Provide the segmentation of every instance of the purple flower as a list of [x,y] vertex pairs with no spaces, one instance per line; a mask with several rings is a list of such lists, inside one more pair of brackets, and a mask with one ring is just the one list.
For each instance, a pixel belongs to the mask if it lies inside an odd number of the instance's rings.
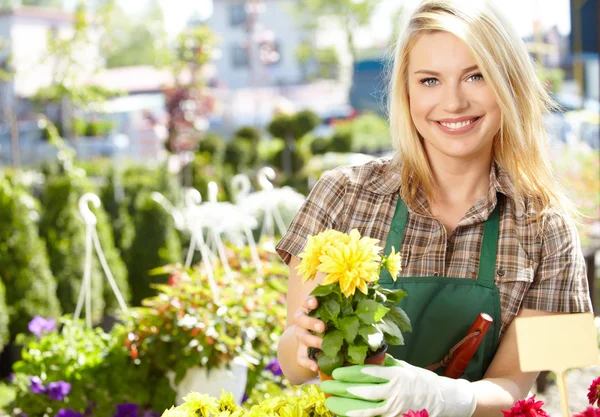
[[242,399],[242,404],[246,403],[247,402],[249,398],[247,394],[245,392]]
[[54,416],[57,417],[82,417],[82,414],[78,412],[74,411],[70,409],[60,409],[56,415]]
[[269,371],[275,376],[281,376],[283,373],[277,360],[278,359],[275,359],[264,368]]
[[44,394],[47,392],[47,388],[43,385],[42,381],[39,377],[35,376],[31,377],[30,378],[31,388],[31,392],[35,394]]
[[56,328],[56,324],[54,319],[52,318],[47,319],[38,315],[36,316],[29,322],[28,327],[29,331],[34,334],[39,338],[45,333],[54,331]]
[[120,404],[116,406],[117,410],[113,417],[139,417],[138,413],[139,411],[139,406],[138,404],[130,403],[123,403],[125,404]]
[[10,383],[14,382],[15,378],[15,374],[14,373],[10,373],[6,378],[6,380],[9,384]]
[[63,401],[64,397],[70,393],[71,389],[71,384],[63,381],[56,382],[52,382],[47,385],[48,394],[50,398],[56,401]]

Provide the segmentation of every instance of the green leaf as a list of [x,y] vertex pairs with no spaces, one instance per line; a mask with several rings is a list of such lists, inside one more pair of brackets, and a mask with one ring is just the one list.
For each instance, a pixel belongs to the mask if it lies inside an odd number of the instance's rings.
[[390,289],[380,288],[378,291],[384,295],[387,299],[387,301],[386,302],[394,304],[398,304],[407,294],[406,292],[400,289]]
[[325,354],[321,354],[318,359],[317,362],[321,371],[330,377],[334,370],[342,366],[344,362],[342,353],[338,352],[337,354],[332,357],[330,357]]
[[312,295],[316,297],[323,297],[328,295],[334,292],[334,287],[335,283],[330,285],[320,285],[314,288],[310,295]]
[[365,359],[369,348],[367,345],[356,345],[352,346],[349,346],[348,351],[348,361],[353,364],[361,365],[364,364]]
[[377,350],[382,344],[384,339],[383,334],[379,329],[374,326],[370,325],[365,325],[360,327],[358,333],[365,341],[373,351]]
[[389,319],[385,318],[375,326],[385,333],[385,339],[389,344],[394,345],[404,345],[404,339],[402,333],[396,324],[396,323]]
[[344,337],[342,332],[338,330],[334,330],[325,333],[322,343],[321,348],[325,354],[331,358],[335,357],[341,350],[344,341]]
[[392,306],[386,318],[391,318],[397,325],[401,332],[411,332],[412,328],[409,317],[404,310],[397,306]]
[[343,297],[341,301],[341,312],[342,316],[349,316],[353,314],[354,312],[351,300],[345,297]]
[[327,321],[335,321],[339,315],[340,309],[338,302],[332,299],[323,300],[317,309],[321,317],[322,318]]
[[373,300],[364,299],[359,302],[355,312],[364,324],[373,324],[377,322],[382,319],[389,310],[389,309],[380,304]]
[[345,317],[340,320],[340,328],[343,333],[344,337],[349,344],[352,344],[358,332],[359,326],[360,325],[359,320],[357,316],[351,316],[349,317]]

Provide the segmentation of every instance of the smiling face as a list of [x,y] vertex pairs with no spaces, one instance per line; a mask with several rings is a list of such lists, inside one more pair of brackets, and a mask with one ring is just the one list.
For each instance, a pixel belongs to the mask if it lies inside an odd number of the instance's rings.
[[493,140],[500,128],[501,112],[493,93],[483,78],[475,60],[464,42],[453,35],[445,32],[435,32],[421,35],[416,41],[409,54],[408,73],[408,88],[411,117],[418,131],[424,140],[424,147],[430,159],[435,161],[445,157],[467,160],[491,157]]

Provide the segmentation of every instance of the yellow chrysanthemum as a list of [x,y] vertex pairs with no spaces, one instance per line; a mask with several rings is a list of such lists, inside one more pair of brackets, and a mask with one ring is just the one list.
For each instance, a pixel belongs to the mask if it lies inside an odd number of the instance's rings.
[[320,263],[319,258],[323,254],[326,247],[337,241],[343,241],[347,239],[345,234],[335,230],[326,230],[314,236],[308,236],[307,242],[304,251],[298,256],[302,260],[297,269],[298,273],[302,276],[303,282],[314,279],[316,275]]
[[400,253],[396,253],[394,247],[392,247],[392,250],[383,263],[383,267],[387,269],[391,276],[394,281],[396,281],[398,273],[401,271],[401,262]]
[[221,411],[229,411],[233,412],[239,409],[238,405],[235,403],[235,399],[232,393],[228,393],[223,388],[222,391],[219,401],[218,408]]
[[379,253],[382,249],[376,245],[378,240],[360,236],[358,230],[354,229],[350,233],[346,243],[340,240],[334,241],[329,245],[324,248],[324,253],[319,257],[320,264],[317,270],[326,274],[322,285],[328,285],[339,282],[340,288],[343,294],[348,297],[354,294],[357,288],[366,295],[368,292],[368,283],[372,282],[378,279],[377,273],[381,259]]
[[195,392],[191,392],[183,398],[184,402],[180,407],[184,410],[195,413],[200,417],[209,417],[213,414],[218,412],[218,402],[215,398],[211,397],[207,394],[202,394]]
[[187,410],[180,407],[174,407],[174,406],[169,409],[165,410],[162,415],[162,417],[194,417],[195,415],[194,413],[190,412]]

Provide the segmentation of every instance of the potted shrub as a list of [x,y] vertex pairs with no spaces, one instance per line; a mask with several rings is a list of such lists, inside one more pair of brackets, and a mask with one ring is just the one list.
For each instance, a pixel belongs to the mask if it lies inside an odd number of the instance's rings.
[[318,273],[323,274],[323,280],[311,293],[318,301],[318,308],[308,314],[323,321],[326,327],[321,350],[311,350],[311,356],[318,362],[321,379],[328,379],[334,369],[348,364],[383,363],[388,345],[401,345],[403,341],[402,332],[411,331],[410,321],[405,312],[397,305],[406,294],[405,291],[384,289],[377,283],[382,268],[386,268],[394,280],[400,269],[400,254],[393,252],[388,256],[380,256],[382,248],[377,246],[378,240],[361,236],[355,228],[348,235],[331,229],[309,237],[304,252],[299,256],[302,260],[298,268],[304,282],[315,278]]

